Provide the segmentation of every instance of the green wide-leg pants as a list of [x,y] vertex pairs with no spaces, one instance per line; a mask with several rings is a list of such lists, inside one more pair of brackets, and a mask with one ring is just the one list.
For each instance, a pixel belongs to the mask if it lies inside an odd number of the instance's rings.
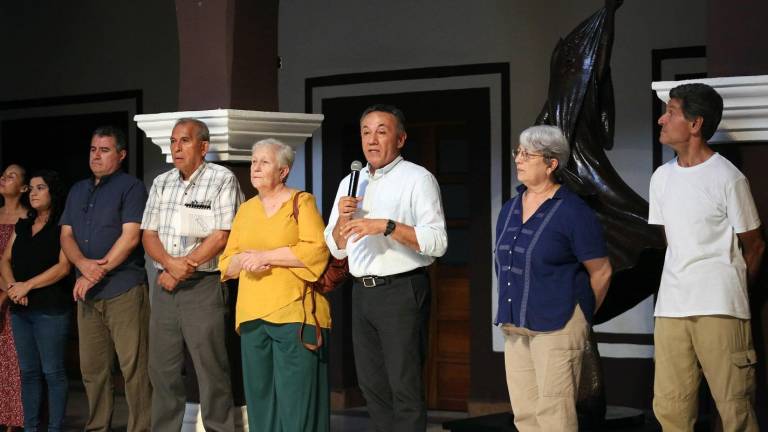
[[[244,386],[247,408],[249,430],[255,431],[274,432],[327,432],[330,428],[329,390],[326,345],[316,352],[306,349],[298,339],[299,323],[275,324],[262,320],[254,320],[241,324],[240,328]],[[304,332],[304,342],[315,343],[315,330],[313,326],[306,326]],[[323,328],[323,338],[328,341],[328,330]]]

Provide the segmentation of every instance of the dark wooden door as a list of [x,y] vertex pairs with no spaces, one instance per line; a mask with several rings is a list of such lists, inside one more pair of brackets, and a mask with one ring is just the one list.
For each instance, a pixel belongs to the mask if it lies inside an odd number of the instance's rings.
[[470,314],[469,279],[470,249],[468,244],[471,209],[470,197],[471,193],[470,154],[467,123],[463,121],[443,122],[409,123],[409,145],[420,153],[419,158],[436,177],[440,186],[449,240],[449,251],[431,266],[432,300],[430,323],[430,350],[425,372],[428,407],[434,409],[466,411],[470,380]]

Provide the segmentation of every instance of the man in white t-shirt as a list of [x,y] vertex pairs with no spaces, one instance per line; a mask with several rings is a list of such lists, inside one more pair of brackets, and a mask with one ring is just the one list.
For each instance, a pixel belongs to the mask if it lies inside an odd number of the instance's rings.
[[659,141],[675,150],[677,157],[657,169],[651,179],[649,201],[649,224],[663,225],[668,244],[655,313],[655,354],[654,413],[665,431],[692,431],[698,408],[697,396],[703,370],[726,431],[758,431],[758,426],[753,406],[756,356],[752,342],[747,285],[756,278],[765,245],[760,229],[761,225],[747,180],[739,170],[708,146],[707,141],[714,133],[721,119],[723,102],[716,90],[704,84],[685,84],[672,89],[666,111],[657,121],[662,127]]

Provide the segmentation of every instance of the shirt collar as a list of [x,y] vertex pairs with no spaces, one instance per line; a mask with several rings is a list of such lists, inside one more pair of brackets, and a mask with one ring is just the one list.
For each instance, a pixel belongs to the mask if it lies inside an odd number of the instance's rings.
[[[393,161],[386,165],[382,167],[375,170],[373,177],[378,178],[385,175],[393,169],[399,162],[403,160],[403,157],[399,154]],[[367,164],[365,168],[366,173],[370,176],[370,164]]]
[[[572,193],[564,183],[561,183],[560,186],[551,199],[563,199],[567,194]],[[527,187],[523,184],[521,184],[516,187],[516,191],[521,194],[527,190]]]
[[110,181],[110,179],[118,176],[121,171],[119,168],[118,170],[108,175],[106,175],[102,176],[97,185],[95,176],[91,176],[90,189],[92,191]]
[[[194,182],[199,175],[203,172],[206,167],[207,163],[204,159],[203,161],[199,167],[192,173],[187,181],[191,182],[190,183]],[[178,176],[178,178],[180,182],[184,182],[185,181],[182,176],[182,173],[177,169],[176,169]]]

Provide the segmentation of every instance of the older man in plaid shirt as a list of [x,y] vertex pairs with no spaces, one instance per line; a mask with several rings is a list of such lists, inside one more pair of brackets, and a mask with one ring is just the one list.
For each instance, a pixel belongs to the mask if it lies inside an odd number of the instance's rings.
[[150,329],[149,372],[154,391],[152,403],[152,432],[177,432],[181,429],[185,405],[185,388],[182,379],[183,345],[188,347],[198,378],[203,423],[206,431],[234,431],[234,414],[228,358],[225,344],[226,286],[220,283],[217,258],[226,244],[232,220],[244,196],[232,171],[221,166],[205,162],[209,141],[209,132],[206,124],[196,119],[182,118],[177,121],[171,136],[171,153],[175,168],[156,177],[151,188],[142,223],[144,247],[159,272],[153,296]]

